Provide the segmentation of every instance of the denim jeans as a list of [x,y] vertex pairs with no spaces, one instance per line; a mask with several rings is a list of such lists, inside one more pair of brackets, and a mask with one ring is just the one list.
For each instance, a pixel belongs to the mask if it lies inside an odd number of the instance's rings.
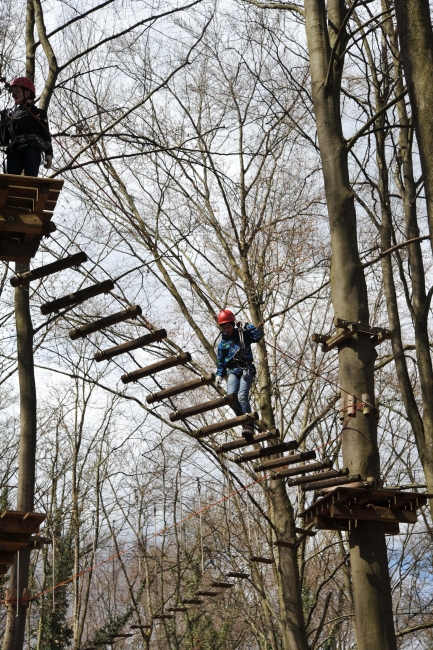
[[37,177],[39,172],[39,167],[41,163],[41,151],[35,145],[28,145],[19,149],[17,148],[13,148],[7,151],[7,174],[13,174],[20,175],[24,169],[24,175]]
[[249,393],[254,379],[255,371],[251,368],[244,369],[241,377],[239,377],[233,373],[228,373],[227,380],[227,394],[235,393],[238,395],[238,399],[242,409],[242,413],[251,413],[251,406],[249,400]]

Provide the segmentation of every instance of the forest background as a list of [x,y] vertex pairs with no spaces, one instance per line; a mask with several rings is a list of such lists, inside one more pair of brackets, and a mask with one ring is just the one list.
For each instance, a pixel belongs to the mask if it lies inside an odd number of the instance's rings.
[[[257,348],[258,376],[254,389],[254,409],[274,421],[284,440],[298,439],[302,449],[318,449],[318,460],[329,458],[342,468],[338,352],[323,353],[311,340],[311,333],[332,331],[329,222],[316,129],[303,5],[238,1],[182,3],[109,0],[104,3],[4,1],[0,11],[0,75],[11,79],[33,68],[41,104],[49,108],[55,155],[53,175],[66,181],[55,216],[58,232],[44,241],[34,263],[38,266],[83,249],[90,258],[85,266],[30,285],[38,407],[37,460],[35,511],[48,513],[43,533],[53,544],[31,554],[30,591],[36,596],[27,609],[25,647],[43,650],[104,644],[109,634],[124,634],[233,570],[247,570],[251,577],[211,601],[117,642],[115,648],[256,649],[289,650],[308,646],[292,632],[300,625],[310,648],[355,649],[353,585],[347,534],[327,530],[302,540],[287,560],[273,544],[279,524],[290,526],[314,496],[283,485],[276,491],[269,480],[257,484],[253,466],[236,465],[214,451],[227,435],[196,442],[192,430],[229,414],[228,410],[172,425],[168,412],[218,395],[212,386],[156,407],[144,400],[153,391],[214,370],[218,310],[230,306],[242,322],[264,323],[265,342]],[[392,246],[429,233],[425,197],[409,99],[405,92],[393,4],[390,0],[348,3],[341,95],[341,118],[349,152],[348,160],[361,263],[368,263]],[[392,327],[398,339],[380,345],[375,365],[381,479],[385,485],[426,487],[430,480],[423,471],[421,438],[428,429],[422,352],[430,339],[431,247],[425,240],[365,266],[371,325]],[[425,508],[417,524],[386,538],[398,648],[429,648],[432,644],[432,531],[430,514]],[[18,456],[19,405],[11,265],[4,264],[0,279],[1,303],[0,410],[2,508],[15,508]],[[107,277],[117,281],[113,292],[48,320],[40,314],[40,304]],[[69,340],[68,330],[132,304],[141,304],[143,317],[79,341]],[[94,352],[143,334],[156,327],[167,328],[167,340],[109,363],[95,364]],[[184,349],[193,355],[190,365],[124,387],[119,376]],[[274,565],[251,565],[246,558],[255,554],[277,558]],[[201,516],[188,516],[213,503]],[[6,91],[1,105],[11,104]]]

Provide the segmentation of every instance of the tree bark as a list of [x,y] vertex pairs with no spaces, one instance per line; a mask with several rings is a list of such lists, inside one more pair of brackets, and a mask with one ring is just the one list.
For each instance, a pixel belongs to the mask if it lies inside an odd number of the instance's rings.
[[[332,299],[335,317],[369,323],[369,312],[366,282],[359,258],[354,201],[349,178],[346,143],[343,137],[340,110],[340,88],[343,63],[342,56],[346,43],[346,35],[341,36],[331,66],[331,73],[328,78],[332,43],[336,40],[345,15],[344,0],[329,0],[327,17],[324,0],[305,0],[306,29],[311,72],[314,109],[325,185],[325,189],[330,225],[332,255],[331,274]],[[349,533],[350,557],[353,581],[356,637],[358,650],[369,650],[376,648],[395,650],[396,644],[392,612],[392,601],[384,531],[381,523],[359,522]],[[343,465],[349,468],[351,474],[361,474],[363,478],[373,477],[378,484],[380,477],[380,462],[377,441],[377,423],[375,418],[369,418],[358,412],[342,435]],[[349,339],[339,349],[340,382],[344,395],[351,394],[360,398],[365,392],[374,397],[374,363],[376,352],[368,336],[360,334],[357,339]],[[324,87],[327,77],[330,82]]]
[[[30,314],[29,301],[29,286],[15,288],[15,310],[17,337],[18,371],[20,394],[20,431],[17,503],[16,507],[19,512],[32,512],[34,507],[35,465],[36,441],[36,391],[34,371],[33,346],[33,328]],[[17,595],[17,578],[19,562],[18,591],[18,597],[22,598],[24,588],[28,588],[28,584],[30,557],[30,548],[22,548],[19,552],[11,569],[6,628],[3,643],[3,650],[21,650],[24,642],[27,609],[25,604],[16,605]],[[16,264],[16,271],[21,272],[28,269],[28,265]]]
[[415,128],[419,149],[426,199],[431,244],[433,249],[433,120],[431,108],[433,104],[433,33],[430,15],[429,0],[395,0],[395,9],[402,61],[411,103]]
[[[279,595],[284,648],[288,650],[308,650],[308,646],[302,602],[302,598],[298,565],[297,560],[297,549],[278,547],[279,560],[278,567]],[[272,505],[272,518],[277,540],[287,540],[294,535],[295,522],[293,509],[286,490],[284,480],[270,481],[269,494]],[[265,341],[263,339],[257,344],[261,370],[258,378],[259,382],[259,399],[261,419],[269,430],[275,427],[274,411],[272,405],[271,376]],[[248,299],[250,313],[255,324],[262,322],[262,315],[255,299],[256,293],[246,257],[242,258],[243,279]]]

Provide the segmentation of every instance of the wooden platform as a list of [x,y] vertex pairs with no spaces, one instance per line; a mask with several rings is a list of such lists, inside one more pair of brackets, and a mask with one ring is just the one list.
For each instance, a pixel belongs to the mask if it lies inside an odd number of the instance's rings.
[[3,511],[0,515],[0,575],[5,574],[9,566],[13,564],[15,555],[22,547],[34,546],[34,537],[32,540],[32,535],[39,532],[40,524],[46,519],[46,514],[14,511]]
[[337,487],[298,515],[304,519],[305,526],[313,523],[317,529],[334,530],[349,530],[358,521],[372,521],[384,524],[385,533],[392,534],[399,534],[399,523],[412,524],[417,522],[417,510],[426,505],[429,498],[433,496],[425,493],[405,492],[384,489],[380,490],[360,487]]
[[35,255],[42,237],[57,229],[51,220],[64,181],[59,179],[51,179],[18,175],[0,174],[0,260],[26,263]]

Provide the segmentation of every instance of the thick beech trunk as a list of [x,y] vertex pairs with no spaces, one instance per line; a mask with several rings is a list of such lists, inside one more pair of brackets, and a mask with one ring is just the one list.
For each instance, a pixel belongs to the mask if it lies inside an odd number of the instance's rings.
[[[308,644],[305,625],[296,549],[278,547],[278,575],[281,618],[284,649],[289,650],[308,650]],[[270,482],[269,494],[272,505],[272,517],[276,536],[278,540],[287,540],[294,535],[295,522],[293,509],[289,499],[283,479]],[[261,371],[258,378],[259,386],[259,393],[260,417],[268,429],[274,428],[275,424],[270,388],[271,378],[265,342],[262,340],[258,345],[258,353]],[[262,316],[257,305],[253,283],[246,259],[243,260],[243,279],[247,292],[251,316],[256,324],[262,320]]]
[[[20,429],[18,491],[16,509],[23,512],[34,511],[35,463],[36,441],[36,392],[34,372],[33,347],[33,329],[29,306],[29,286],[15,288],[15,311],[17,338],[18,370],[20,393]],[[22,650],[25,634],[27,609],[25,604],[16,605],[17,591],[18,555],[16,557],[10,573],[9,600],[6,627],[3,643],[3,650]],[[22,548],[19,553],[19,564],[18,597],[22,599],[24,588],[28,588],[29,567],[30,559],[30,548]],[[17,265],[17,271],[27,270],[28,265]]]
[[402,61],[411,103],[415,128],[418,142],[425,190],[431,243],[433,249],[433,117],[432,113],[433,99],[433,33],[430,15],[429,0],[395,0],[395,8]]
[[[342,134],[340,111],[340,85],[343,63],[339,54],[344,50],[346,39],[341,38],[332,67],[328,85],[324,87],[327,78],[332,44],[336,38],[345,14],[344,0],[329,0],[327,17],[324,0],[305,0],[306,27],[311,73],[314,108],[323,170],[330,227],[332,253],[331,276],[332,300],[336,317],[369,323],[367,289],[358,254],[355,206],[349,179],[346,143]],[[350,555],[354,595],[356,638],[358,650],[394,650],[396,646],[392,612],[392,602],[384,531],[381,523],[359,522],[349,533]],[[350,422],[342,437],[343,465],[349,468],[351,474],[361,474],[363,478],[372,477],[378,482],[380,478],[380,467],[377,443],[377,421],[359,412]],[[343,390],[359,398],[366,393],[374,398],[374,364],[376,352],[368,336],[359,334],[357,340],[349,339],[339,349],[340,382]],[[330,33],[327,29],[328,20]]]

